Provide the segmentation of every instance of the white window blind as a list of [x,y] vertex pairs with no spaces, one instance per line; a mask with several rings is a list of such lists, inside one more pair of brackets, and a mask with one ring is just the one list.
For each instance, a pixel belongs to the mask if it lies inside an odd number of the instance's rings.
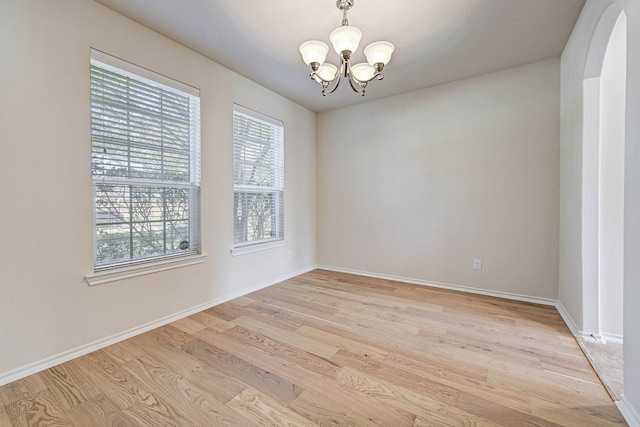
[[200,253],[200,104],[198,90],[100,52],[91,50],[91,127],[95,233],[94,266],[98,269],[185,254]]
[[234,244],[235,248],[280,240],[284,239],[284,127],[283,122],[234,104],[233,119],[234,167]]

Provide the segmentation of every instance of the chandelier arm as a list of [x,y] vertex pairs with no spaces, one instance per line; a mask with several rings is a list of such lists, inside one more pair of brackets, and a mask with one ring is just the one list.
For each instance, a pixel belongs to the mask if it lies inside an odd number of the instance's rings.
[[335,77],[334,78],[331,82],[335,82],[335,86],[328,93],[332,93],[336,91],[336,90],[339,86],[342,79],[342,75],[346,72],[347,68],[348,61],[345,61],[343,57],[342,59],[341,57],[340,68],[336,73]]
[[[317,72],[312,71],[310,74],[310,79],[316,81],[321,84],[323,83],[321,82],[327,82],[325,83],[329,84],[335,81],[338,76],[334,77],[334,79],[328,80],[323,79],[321,76],[316,73]],[[319,82],[317,81],[320,80]]]
[[380,63],[377,63],[374,68],[375,68],[375,71],[371,78],[370,78],[366,80],[360,80],[358,79],[352,74],[350,64],[349,65],[349,69],[348,67],[349,74],[353,79],[354,81],[360,85],[365,85],[370,82],[377,78],[378,80],[382,80],[384,77],[382,70],[384,65]]
[[337,77],[333,80],[336,82],[334,87],[331,89],[329,93],[332,93],[336,91],[336,90],[339,86],[342,79],[341,78],[341,74],[337,73],[336,76]]
[[376,71],[372,77],[370,79],[366,80],[359,80],[354,77],[353,78],[357,83],[361,84],[365,84],[370,82],[377,78],[378,80],[382,80],[384,76],[383,75],[381,72]]
[[[367,84],[365,82],[364,85],[356,80],[353,76],[349,75],[348,80],[353,91],[364,96],[365,92],[364,88]],[[357,83],[360,88],[361,89],[356,88],[354,82]]]
[[326,97],[326,92],[329,85],[334,82],[337,82],[336,85],[330,92],[331,94],[336,89],[339,84],[340,76],[337,72],[336,75],[332,80],[326,80],[324,79],[314,71],[312,70],[310,74],[310,79],[315,81],[321,85],[322,89],[322,95]]
[[[363,94],[364,90],[362,83],[354,76],[351,69],[350,60],[346,58],[345,63],[345,70],[344,75],[348,80],[352,90],[359,94]],[[360,88],[360,89],[356,88],[356,83]]]

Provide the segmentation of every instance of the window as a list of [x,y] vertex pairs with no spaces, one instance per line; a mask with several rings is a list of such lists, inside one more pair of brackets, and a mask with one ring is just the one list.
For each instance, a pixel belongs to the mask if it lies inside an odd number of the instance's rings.
[[92,168],[94,195],[94,269],[99,270],[105,268],[200,252],[199,210],[200,198],[200,104],[198,90],[92,49],[91,56],[91,118]]
[[245,248],[258,244],[281,241],[284,237],[283,203],[284,191],[284,131],[282,122],[234,104],[233,121],[234,169],[234,249]]

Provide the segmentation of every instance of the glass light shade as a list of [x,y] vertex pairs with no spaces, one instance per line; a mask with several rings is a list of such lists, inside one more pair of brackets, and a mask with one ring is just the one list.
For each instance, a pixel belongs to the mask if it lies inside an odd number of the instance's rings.
[[375,68],[367,63],[359,63],[351,66],[351,71],[356,80],[363,82],[368,81],[372,79],[375,73]]
[[370,65],[374,65],[377,63],[381,63],[385,65],[389,62],[392,54],[394,50],[394,46],[392,43],[384,41],[380,41],[369,44],[364,50],[364,53],[367,59],[367,61]]
[[[337,67],[334,65],[329,63],[321,64],[316,72],[316,75],[320,77],[323,80],[327,81],[331,81],[335,78],[337,71]],[[318,78],[316,76],[316,81],[320,82]]]
[[302,56],[304,62],[308,65],[314,62],[321,64],[325,61],[329,48],[327,44],[320,41],[313,40],[302,43],[300,46],[299,50]]
[[330,35],[330,40],[336,53],[340,54],[346,50],[351,51],[352,53],[356,51],[362,36],[361,30],[356,27],[350,26],[342,26],[332,31]]

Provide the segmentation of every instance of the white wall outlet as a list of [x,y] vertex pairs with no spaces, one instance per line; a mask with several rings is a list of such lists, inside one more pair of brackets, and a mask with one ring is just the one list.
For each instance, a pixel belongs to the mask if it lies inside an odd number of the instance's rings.
[[287,255],[288,255],[288,259],[291,259],[292,257],[292,250],[288,250]]
[[474,259],[473,262],[473,269],[476,270],[482,270],[482,260],[478,259]]

